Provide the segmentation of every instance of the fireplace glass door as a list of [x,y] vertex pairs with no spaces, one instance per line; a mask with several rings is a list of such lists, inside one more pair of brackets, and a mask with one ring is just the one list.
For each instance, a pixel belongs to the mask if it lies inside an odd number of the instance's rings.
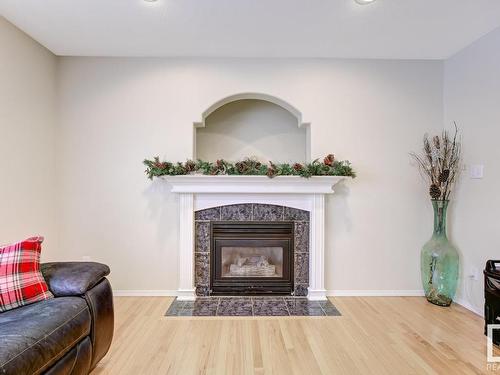
[[222,278],[244,277],[248,278],[257,277],[283,277],[283,247],[277,246],[262,246],[262,242],[257,240],[254,246],[221,246]]
[[293,223],[287,222],[239,222],[235,223],[227,222],[212,222],[211,229],[211,294],[226,294],[230,295],[251,294],[290,294],[293,289]]

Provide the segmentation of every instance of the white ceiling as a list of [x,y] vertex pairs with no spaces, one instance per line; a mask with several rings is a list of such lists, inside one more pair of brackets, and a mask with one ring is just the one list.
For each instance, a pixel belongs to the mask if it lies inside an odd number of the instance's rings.
[[369,5],[358,5],[352,0],[160,0],[156,3],[149,3],[142,0],[0,0],[0,14],[58,55],[119,56],[193,56],[224,57],[327,57],[350,58],[439,59],[448,57],[500,25],[500,0],[379,0]]

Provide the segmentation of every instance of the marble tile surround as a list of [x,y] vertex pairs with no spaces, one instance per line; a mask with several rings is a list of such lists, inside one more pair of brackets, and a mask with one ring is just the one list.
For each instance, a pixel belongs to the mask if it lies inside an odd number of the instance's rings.
[[306,298],[302,297],[284,297],[271,296],[267,297],[199,297],[194,301],[180,301],[176,298],[172,303],[164,316],[196,316],[200,317],[215,316],[341,316],[341,314],[329,300],[323,301],[310,301]]
[[209,296],[210,262],[210,221],[294,221],[294,296],[307,296],[309,283],[309,245],[310,215],[308,211],[298,209],[290,207],[267,204],[239,204],[216,207],[197,211],[195,213],[195,287],[197,296]]

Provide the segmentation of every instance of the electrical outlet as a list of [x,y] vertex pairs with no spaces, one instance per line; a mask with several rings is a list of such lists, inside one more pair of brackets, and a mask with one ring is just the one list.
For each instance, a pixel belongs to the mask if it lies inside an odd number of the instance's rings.
[[478,281],[479,279],[479,271],[477,267],[473,266],[470,268],[470,272],[469,275],[470,279],[475,280],[473,281]]
[[482,165],[471,165],[470,168],[470,178],[473,179],[482,179],[484,175],[484,166]]

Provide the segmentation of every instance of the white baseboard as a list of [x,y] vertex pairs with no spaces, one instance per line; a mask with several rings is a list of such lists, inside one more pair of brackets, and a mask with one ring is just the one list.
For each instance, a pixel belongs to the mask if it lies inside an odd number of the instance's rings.
[[328,296],[370,296],[374,297],[379,296],[383,296],[387,297],[388,296],[400,297],[405,296],[424,296],[424,290],[328,290],[327,293]]
[[[424,292],[421,290],[326,290],[326,296],[423,296]],[[138,296],[136,297],[145,296],[178,296],[178,290],[114,290],[113,292],[115,296]]]
[[478,309],[472,305],[467,301],[463,299],[456,299],[458,300],[454,300],[454,303],[458,304],[470,311],[482,317],[484,317],[484,311]]
[[167,296],[177,296],[178,292],[177,290],[114,290],[113,292],[114,296],[120,297],[125,296],[142,297]]
[[[364,296],[368,297],[385,296],[395,296],[393,297],[401,296],[423,296],[425,295],[423,290],[329,290],[327,292],[327,296],[347,297],[350,296]],[[482,317],[484,316],[484,312],[471,305],[469,302],[463,299],[459,299],[454,301],[454,303],[458,304],[470,311]]]

